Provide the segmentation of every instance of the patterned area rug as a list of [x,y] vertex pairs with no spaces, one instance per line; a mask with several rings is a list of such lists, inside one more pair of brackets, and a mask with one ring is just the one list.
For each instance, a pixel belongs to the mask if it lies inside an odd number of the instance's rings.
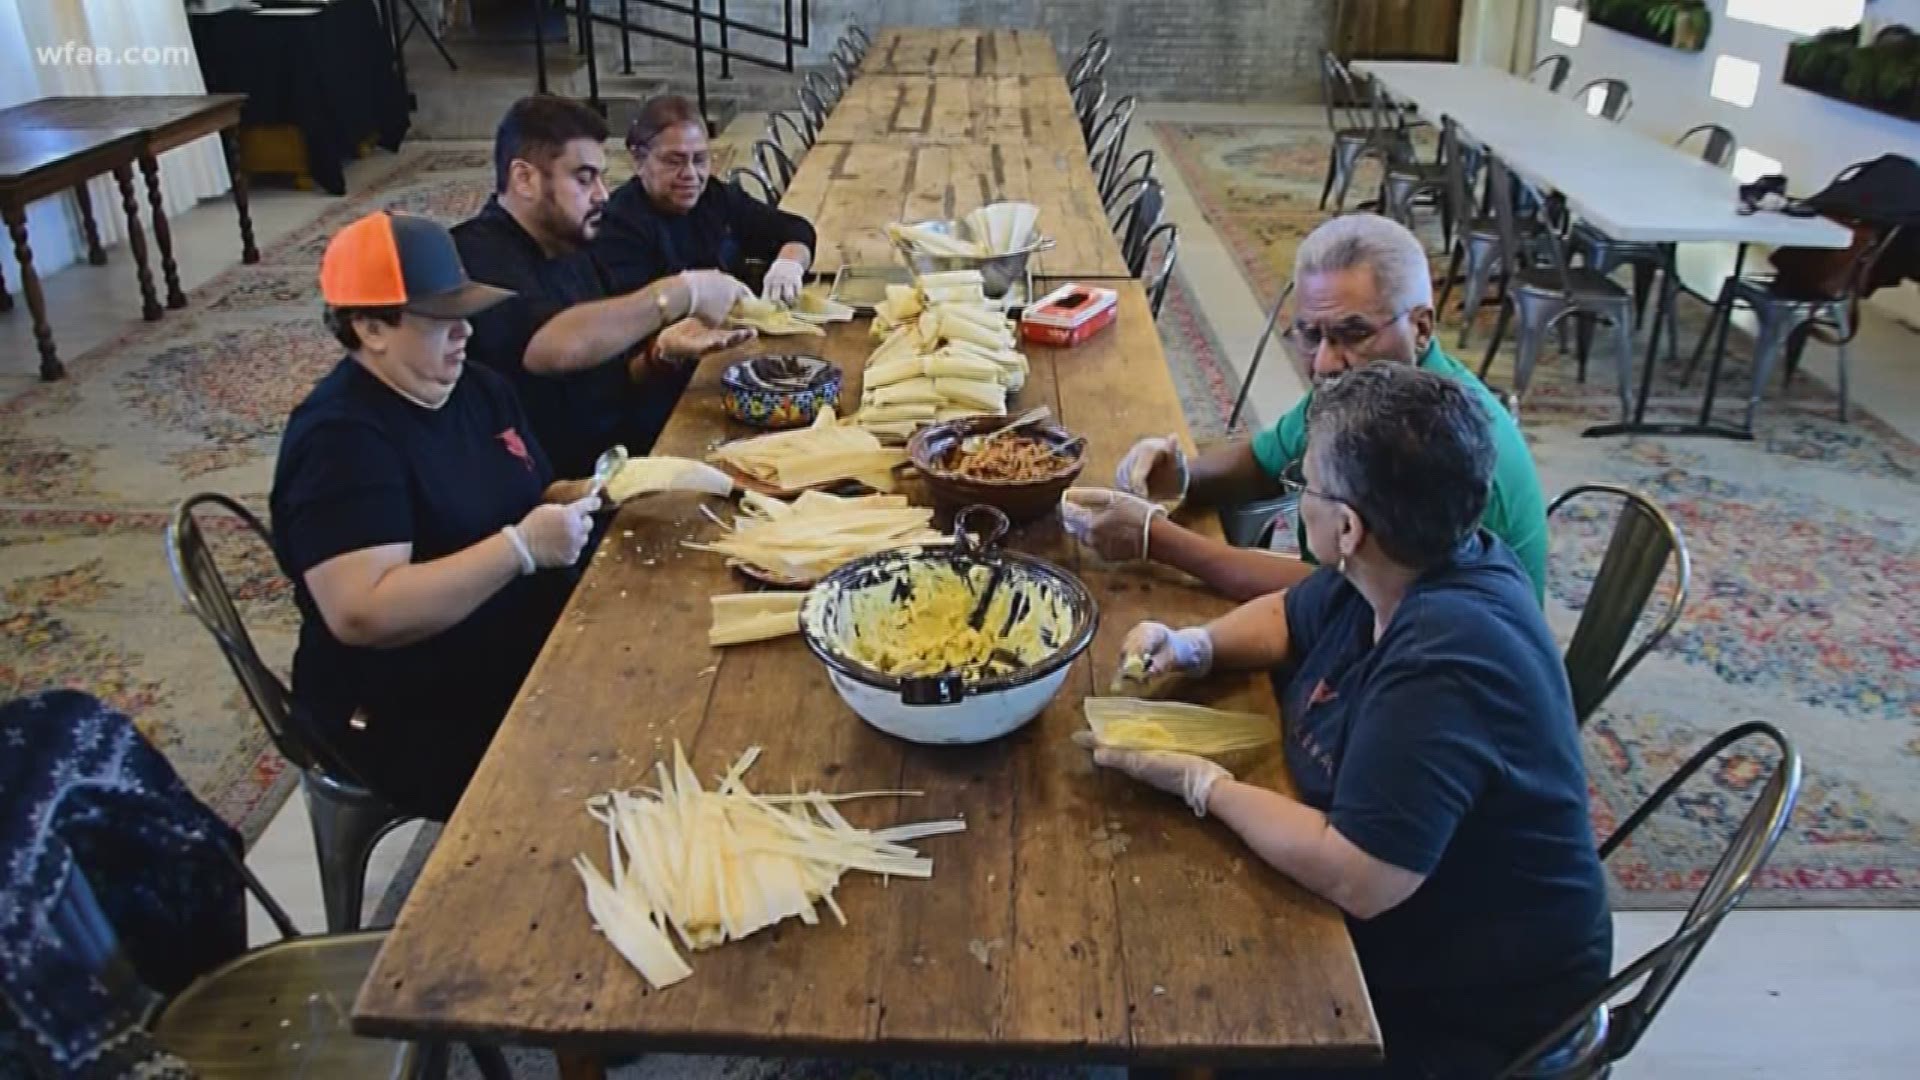
[[[1693,559],[1692,592],[1678,629],[1613,696],[1585,733],[1597,829],[1606,832],[1711,735],[1748,719],[1770,720],[1793,738],[1807,769],[1797,815],[1748,902],[1760,906],[1920,906],[1920,517],[1920,448],[1854,402],[1851,423],[1838,423],[1833,393],[1809,377],[1769,391],[1755,443],[1653,437],[1585,439],[1584,427],[1618,418],[1609,365],[1597,346],[1590,379],[1578,382],[1572,357],[1545,358],[1523,410],[1523,422],[1549,495],[1584,481],[1607,481],[1639,489],[1663,506],[1684,531]],[[1294,249],[1325,215],[1316,208],[1328,153],[1324,128],[1281,125],[1163,123],[1152,125],[1209,222],[1220,233],[1257,296],[1272,297],[1289,277]],[[1676,908],[1688,902],[1751,797],[1767,761],[1735,754],[1687,789],[1613,859],[1617,905]],[[1563,636],[1570,631],[1612,524],[1593,513],[1572,513],[1555,521],[1549,615]],[[1700,389],[1680,386],[1677,368],[1662,367],[1654,384],[1649,418],[1682,420],[1697,412]],[[1750,377],[1745,341],[1735,336],[1722,391],[1728,417],[1743,406]],[[1701,304],[1684,304],[1680,340],[1690,350],[1705,316]],[[1491,328],[1488,308],[1462,361],[1478,364]],[[1496,386],[1510,385],[1510,354],[1497,358],[1487,377]],[[1453,349],[1459,325],[1449,316],[1442,341]],[[1813,346],[1808,362],[1826,371],[1826,351]],[[1370,197],[1375,186],[1363,174],[1354,198]]]

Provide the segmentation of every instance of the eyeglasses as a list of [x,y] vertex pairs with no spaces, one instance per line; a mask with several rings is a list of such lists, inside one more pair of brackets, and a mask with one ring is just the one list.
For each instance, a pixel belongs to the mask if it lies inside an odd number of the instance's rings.
[[1400,310],[1375,325],[1358,316],[1351,316],[1331,326],[1295,322],[1283,335],[1290,348],[1304,358],[1309,358],[1317,354],[1325,342],[1331,342],[1336,349],[1345,352],[1352,352],[1361,348],[1385,330],[1423,305],[1416,304]]
[[673,153],[654,155],[650,159],[669,172],[677,173],[691,169],[697,172],[709,171],[711,164],[711,156],[707,151],[693,154]]

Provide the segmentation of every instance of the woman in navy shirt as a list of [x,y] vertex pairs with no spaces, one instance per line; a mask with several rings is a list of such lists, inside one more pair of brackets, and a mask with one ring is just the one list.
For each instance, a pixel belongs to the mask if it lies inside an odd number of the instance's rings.
[[424,217],[377,212],[348,225],[330,241],[320,273],[327,323],[349,353],[293,412],[282,440],[271,497],[272,527],[278,560],[294,583],[302,624],[293,673],[294,720],[328,752],[329,764],[407,812],[439,820],[448,817],[569,596],[596,502],[582,479],[557,481],[506,379],[465,359],[470,317],[512,294],[468,279],[447,229]]
[[1299,513],[1320,569],[1298,587],[1247,604],[1208,625],[1177,630],[1150,621],[1133,629],[1125,645],[1157,674],[1200,677],[1215,669],[1273,669],[1282,706],[1285,758],[1300,799],[1237,781],[1220,765],[1194,756],[1095,748],[1095,759],[1185,798],[1196,813],[1218,816],[1267,862],[1345,910],[1386,1042],[1390,1075],[1415,1077],[1487,1077],[1598,991],[1610,974],[1612,925],[1589,817],[1576,723],[1561,657],[1521,565],[1502,542],[1480,528],[1495,455],[1486,414],[1466,387],[1408,365],[1359,368],[1315,392]]

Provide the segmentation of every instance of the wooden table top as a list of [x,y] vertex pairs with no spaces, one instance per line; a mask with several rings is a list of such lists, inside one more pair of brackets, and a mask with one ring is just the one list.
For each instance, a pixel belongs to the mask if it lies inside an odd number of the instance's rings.
[[1061,79],[1054,76],[999,76],[978,78],[874,75],[855,80],[834,107],[817,140],[825,143],[892,142],[904,144],[1035,143],[1065,147],[1082,138],[1071,97]]
[[95,174],[121,162],[130,162],[138,153],[144,133],[137,128],[45,129],[0,127],[0,183],[11,186],[28,184],[63,166],[79,169],[91,168]]
[[1058,76],[1062,74],[1051,38],[1045,31],[966,28],[882,28],[860,66],[860,75],[929,75],[974,76],[1019,75]]
[[155,155],[238,122],[247,98],[245,94],[203,94],[199,95],[134,95],[50,97],[30,101],[0,110],[0,130],[71,130],[136,129]]
[[1038,230],[1057,241],[1053,249],[1035,254],[1030,264],[1036,276],[1122,278],[1129,276],[1076,129],[1069,143],[986,143],[946,146],[892,142],[820,143],[807,153],[783,197],[781,207],[810,219],[821,239],[813,269],[829,276],[841,266],[897,266],[900,258],[883,231],[889,223],[961,217],[983,205],[1006,200],[1031,202],[1040,208]]
[[[846,708],[799,637],[712,650],[704,646],[709,596],[747,588],[716,556],[680,546],[714,531],[690,495],[645,498],[622,509],[416,884],[354,1006],[355,1029],[371,1035],[500,1040],[580,1052],[667,1051],[1178,1063],[1377,1062],[1381,1043],[1348,932],[1338,912],[1263,864],[1219,823],[1196,819],[1179,801],[1092,765],[1068,736],[1083,727],[1080,699],[1109,683],[1126,630],[1149,615],[1183,624],[1215,616],[1230,605],[1173,571],[1109,567],[1070,544],[1052,517],[1015,532],[1012,545],[1077,570],[1101,606],[1099,634],[1047,711],[1020,732],[980,747],[919,747],[878,733]],[[677,738],[702,776],[715,775],[751,745],[764,749],[754,773],[762,790],[817,785],[824,790],[915,789],[925,796],[850,804],[849,817],[868,825],[964,815],[968,831],[919,843],[935,864],[932,880],[884,882],[850,874],[836,894],[849,925],[785,925],[690,957],[692,978],[656,994],[592,927],[571,858],[583,852],[604,863],[607,838],[582,803],[598,791],[641,784]],[[1089,436],[1087,477],[1107,477],[1137,435],[1186,429],[1141,286],[1127,282],[1118,324],[1073,351],[1029,348],[1033,376],[1012,407],[1051,406],[1066,425]],[[750,433],[726,420],[716,391],[729,354],[706,359],[658,445],[659,453],[700,456],[723,439]],[[851,401],[871,345],[864,320],[817,338],[767,342],[759,348],[808,347],[842,365]],[[1222,680],[1203,701],[1274,712],[1266,678]],[[1287,783],[1277,751],[1248,775],[1256,783]]]

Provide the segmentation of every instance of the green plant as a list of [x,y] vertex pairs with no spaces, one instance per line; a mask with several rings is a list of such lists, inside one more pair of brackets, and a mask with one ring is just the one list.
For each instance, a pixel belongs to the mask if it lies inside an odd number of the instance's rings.
[[1859,105],[1920,120],[1920,37],[1904,26],[1891,26],[1876,34],[1871,42],[1862,44],[1857,28],[1832,31],[1789,47],[1785,74],[1787,82]]

